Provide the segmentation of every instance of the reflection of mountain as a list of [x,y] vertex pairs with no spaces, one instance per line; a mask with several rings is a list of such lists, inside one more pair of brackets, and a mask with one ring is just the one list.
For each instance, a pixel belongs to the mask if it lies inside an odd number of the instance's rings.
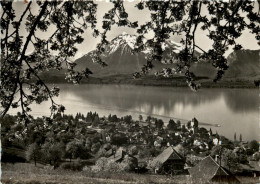
[[[196,109],[203,105],[215,103],[215,101],[219,101],[222,97],[229,109],[236,113],[253,111],[257,110],[258,105],[257,94],[258,96],[257,90],[239,89],[235,90],[227,89],[203,89],[196,93],[193,92],[187,88],[170,88],[131,86],[109,85],[80,85],[82,86],[68,87],[62,87],[62,91],[72,95],[84,103],[93,105],[95,107],[102,107],[107,109],[111,109],[111,114],[114,109],[128,110],[144,112],[150,114],[157,114],[169,116],[174,114],[177,107],[182,109],[189,108],[196,110]],[[206,113],[205,111],[200,113]]]
[[249,111],[258,111],[258,109],[260,105],[259,101],[258,90],[246,89],[240,90],[242,89],[227,89],[223,95],[224,98],[227,106],[234,112],[239,113],[245,113]]
[[209,101],[213,101],[219,98],[220,94],[218,93],[212,93],[208,90],[204,90],[199,93],[195,93],[188,89],[181,89],[153,87],[128,86],[106,85],[92,85],[89,89],[89,85],[83,85],[79,86],[80,90],[68,88],[73,95],[77,96],[81,100],[91,104],[95,104],[99,106],[111,107],[111,109],[122,109],[137,110],[148,113],[152,114],[160,112],[161,115],[170,115],[174,110],[176,104],[181,104],[184,108],[191,105],[191,106],[195,107],[200,104]]

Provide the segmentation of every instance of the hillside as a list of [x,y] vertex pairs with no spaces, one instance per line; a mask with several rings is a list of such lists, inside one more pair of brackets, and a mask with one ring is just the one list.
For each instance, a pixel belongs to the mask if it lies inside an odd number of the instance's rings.
[[[141,70],[142,66],[146,64],[146,60],[145,57],[149,51],[148,46],[143,52],[137,53],[133,53],[134,49],[134,45],[136,40],[136,36],[129,35],[123,32],[122,34],[115,38],[106,46],[105,51],[102,58],[104,62],[105,62],[109,65],[103,68],[93,62],[91,56],[91,52],[76,60],[77,66],[74,68],[77,70],[81,70],[87,67],[94,73],[93,76],[97,77],[101,77],[113,75],[123,74],[132,74],[137,71]],[[181,46],[177,43],[173,42],[167,42],[162,46],[165,52],[164,53],[164,57],[171,57],[170,50],[175,51],[172,53],[177,53],[181,50]],[[157,71],[159,71],[166,67],[171,67],[174,65],[165,64],[158,61],[153,61],[154,69],[149,74],[153,74]]]
[[[75,62],[77,63],[76,70],[81,70],[87,67],[95,74],[91,75],[94,77],[102,77],[114,75],[120,75],[131,74],[137,71],[140,71],[142,66],[146,63],[145,55],[149,52],[149,48],[140,53],[133,54],[134,44],[136,37],[125,33],[123,33],[115,38],[108,44],[106,48],[102,59],[109,65],[104,68],[101,67],[97,64],[93,63],[91,56],[91,52],[76,60]],[[260,50],[241,50],[239,51],[235,51],[230,54],[227,59],[228,59],[229,69],[224,77],[228,79],[233,78],[250,78],[255,77],[260,75],[260,70],[259,55]],[[212,79],[215,77],[217,71],[212,65],[212,64],[206,61],[200,61],[202,62],[193,63],[190,70],[200,77],[206,77]],[[172,41],[168,41],[161,47],[164,49],[164,53],[163,58],[173,56],[178,53],[182,48],[180,44]],[[173,67],[174,65],[165,64],[158,61],[154,61],[154,67],[150,74],[153,74],[157,71],[159,71],[166,67]],[[199,56],[201,54],[199,52],[195,52],[195,56]],[[172,49],[174,55],[169,54]]]
[[[150,49],[149,47],[145,47],[144,51],[137,53],[133,53],[136,37],[125,33],[122,34],[112,39],[108,45],[106,45],[105,51],[102,56],[103,61],[109,65],[105,67],[102,67],[98,64],[93,62],[91,55],[93,51],[87,53],[83,56],[75,61],[76,64],[75,71],[81,71],[88,67],[93,73],[89,79],[84,79],[83,82],[92,83],[113,83],[126,81],[127,83],[136,84],[142,84],[147,83],[151,85],[165,85],[167,82],[160,78],[153,77],[152,81],[140,82],[142,81],[132,81],[131,77],[134,72],[141,71],[142,66],[146,64],[146,56]],[[223,77],[224,81],[234,81],[238,79],[244,81],[252,81],[260,77],[260,63],[259,54],[260,50],[241,50],[232,52],[227,58],[228,60],[229,68]],[[202,62],[193,63],[190,70],[198,77],[197,80],[201,80],[209,86],[216,74],[217,70],[212,65],[212,64],[206,61],[200,61]],[[178,43],[172,41],[168,41],[161,46],[164,50],[163,58],[174,57],[182,50],[182,46]],[[41,74],[47,82],[58,83],[65,82],[64,78],[66,70],[64,69],[60,71],[51,71]],[[154,67],[149,74],[151,77],[156,72],[160,71],[164,68],[173,68],[176,62],[173,59],[173,64],[166,64],[162,62],[156,61],[153,62]],[[178,86],[185,86],[185,80],[177,81]],[[182,74],[176,74],[176,80],[178,80],[185,75]],[[196,51],[194,55],[199,57],[200,53]],[[150,77],[147,78],[143,78],[143,80],[150,80]]]
[[229,70],[226,73],[226,78],[250,78],[259,77],[260,75],[260,50],[242,50],[238,51],[235,51],[231,53],[228,57],[229,66]]

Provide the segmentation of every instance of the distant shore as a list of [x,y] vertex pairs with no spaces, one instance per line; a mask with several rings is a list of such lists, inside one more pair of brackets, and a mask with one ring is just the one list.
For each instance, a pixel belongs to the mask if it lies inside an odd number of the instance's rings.
[[[91,77],[82,79],[81,83],[84,84],[120,84],[148,86],[175,87],[183,87],[187,88],[188,87],[184,77],[182,76],[177,76],[172,78],[168,78],[158,77],[151,75],[143,77],[138,79],[134,79],[129,75],[111,75],[113,76],[99,77]],[[251,79],[238,79],[234,78],[230,79],[226,79],[219,81],[216,83],[212,81],[213,80],[205,77],[197,77],[196,80],[197,83],[200,83],[202,88],[259,88],[254,85],[254,80],[250,78]],[[56,75],[43,75],[42,78],[46,83],[57,83],[55,84],[68,83],[64,76]]]

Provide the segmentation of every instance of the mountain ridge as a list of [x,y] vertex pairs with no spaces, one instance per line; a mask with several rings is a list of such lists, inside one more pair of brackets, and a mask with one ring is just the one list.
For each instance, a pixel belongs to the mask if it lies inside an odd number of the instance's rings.
[[[102,58],[108,65],[107,67],[103,68],[92,62],[91,55],[92,51],[86,54],[82,57],[76,60],[77,66],[74,68],[77,70],[88,67],[94,74],[92,75],[95,77],[104,77],[112,75],[123,74],[132,74],[137,71],[141,71],[142,66],[146,64],[146,55],[149,51],[149,48],[145,48],[145,50],[141,52],[133,54],[132,52],[135,47],[136,36],[130,35],[126,33],[122,33],[122,34],[114,38],[110,42],[106,47],[104,54]],[[259,56],[260,50],[250,50],[246,50],[234,51],[227,57],[228,61],[229,68],[223,78],[252,77],[260,75],[260,63]],[[205,61],[201,61],[192,64],[190,69],[195,75],[207,77],[213,79],[216,75],[217,69],[213,67],[212,63]],[[178,54],[183,48],[180,43],[175,42],[171,41],[166,41],[162,46],[164,53],[164,57],[169,57],[169,52]],[[150,75],[167,67],[171,68],[175,66],[175,64],[167,64],[162,62],[154,61],[153,63],[154,67],[150,73]],[[196,51],[195,55],[199,57],[200,52]],[[147,42],[144,40],[145,44]]]
[[[133,74],[134,72],[141,71],[142,66],[146,64],[146,55],[150,52],[150,48],[146,46],[144,50],[138,53],[134,52],[136,39],[136,36],[131,35],[123,33],[113,39],[112,39],[108,45],[106,45],[105,50],[102,56],[103,61],[109,65],[104,68],[98,67],[92,62],[91,55],[92,51],[82,57],[74,61],[78,64],[75,68],[77,70],[84,68],[82,67],[87,67],[94,73],[93,76],[103,77],[105,76],[117,74]],[[163,61],[168,57],[173,57],[179,53],[182,49],[181,44],[176,42],[168,41],[162,44],[162,48],[164,51],[163,57]],[[154,67],[149,74],[153,74],[158,71],[160,71],[164,68],[168,67],[171,68],[176,65],[173,59],[173,64],[169,64],[161,62],[155,60],[153,63]],[[196,56],[198,56],[200,52],[196,51]],[[144,40],[144,44],[146,44],[146,40]]]
[[[93,62],[91,55],[94,51],[91,51],[87,53],[80,58],[74,61],[77,64],[74,69],[77,71],[81,71],[88,67],[93,73],[91,76],[93,78],[104,78],[114,76],[127,76],[131,78],[131,76],[134,72],[141,71],[142,66],[146,64],[146,53],[150,50],[146,50],[143,52],[133,53],[134,43],[136,37],[124,33],[118,36],[111,40],[112,45],[108,44],[102,58],[109,66],[102,67],[98,64]],[[252,80],[260,78],[260,50],[250,50],[246,50],[234,51],[227,57],[228,61],[229,69],[224,73],[223,80],[239,79],[239,78],[253,81]],[[213,79],[216,75],[217,71],[210,62],[206,61],[200,61],[192,64],[190,69],[197,77],[202,78]],[[170,53],[170,49],[174,49],[174,53],[178,53],[182,49],[181,44],[171,41],[167,41],[163,46],[165,56]],[[148,75],[153,75],[157,72],[163,70],[163,68],[171,68],[175,67],[175,64],[168,64],[157,61],[153,62],[154,67]],[[50,76],[54,76],[65,77],[66,67],[59,71],[54,71],[50,73]],[[184,74],[176,74],[176,76],[184,76]],[[196,52],[197,56],[201,53]]]

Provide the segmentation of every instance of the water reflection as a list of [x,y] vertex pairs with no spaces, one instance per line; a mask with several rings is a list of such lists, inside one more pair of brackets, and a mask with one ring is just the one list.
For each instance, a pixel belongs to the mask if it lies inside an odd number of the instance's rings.
[[180,108],[184,108],[188,106],[192,106],[195,108],[203,104],[212,103],[218,101],[223,98],[227,105],[233,112],[238,113],[252,111],[257,111],[259,105],[258,94],[258,90],[252,89],[202,89],[198,92],[193,92],[187,88],[150,87],[140,86],[114,85],[91,85],[73,86],[75,87],[65,86],[61,86],[63,92],[62,97],[70,98],[77,101],[83,101],[89,104],[100,105],[104,105],[110,107],[126,109],[134,109],[149,113],[162,112],[164,114],[170,115],[174,111],[176,107]]
[[244,138],[249,140],[254,139],[259,139],[258,108],[259,104],[258,95],[258,90],[252,89],[202,89],[198,92],[194,93],[188,88],[151,87],[139,86],[115,85],[83,85],[74,87],[68,86],[62,86],[62,93],[59,99],[69,101],[68,111],[70,112],[83,111],[82,106],[87,112],[88,110],[97,111],[102,114],[107,115],[110,113],[114,113],[120,116],[130,114],[134,117],[137,118],[139,114],[149,115],[161,115],[161,117],[167,121],[167,117],[177,117],[183,119],[190,119],[195,116],[201,121],[214,124],[216,123],[221,124],[221,128],[212,128],[232,139],[235,131],[238,134],[242,134]]
[[[75,115],[78,111],[86,114],[89,111],[96,111],[101,115],[116,114],[119,116],[130,114],[137,119],[139,114],[148,115],[158,115],[167,122],[170,116],[183,119],[190,119],[195,116],[201,121],[214,124],[217,123],[221,125],[221,128],[212,128],[232,139],[235,132],[243,135],[243,138],[248,140],[255,139],[259,140],[259,116],[258,111],[259,103],[258,90],[254,89],[202,89],[195,93],[188,88],[151,87],[123,85],[81,85],[77,86],[67,85],[60,85],[61,93],[55,102],[64,104],[66,108],[66,113]],[[47,102],[40,105],[35,105],[32,107],[34,115],[44,115],[49,114],[49,109],[50,103]]]
[[249,111],[257,111],[257,108],[258,110],[260,104],[259,97],[259,90],[246,89],[240,90],[242,89],[228,89],[223,92],[223,96],[225,100],[228,107],[233,111],[237,113],[245,113]]
[[[162,112],[162,114],[169,115],[175,110],[176,104],[181,104],[184,108],[191,105],[195,107],[202,103],[206,103],[212,101],[216,101],[221,95],[221,93],[213,93],[207,90],[202,90],[198,93],[194,93],[188,89],[178,88],[170,88],[162,87],[164,88],[154,87],[132,86],[105,85],[93,85],[92,84],[90,88],[88,84],[84,86],[76,86],[74,89],[67,87],[63,88],[67,91],[69,91],[74,94],[75,100],[80,101],[84,101],[89,104],[102,105],[116,108],[131,109],[140,110],[147,113],[155,113]],[[76,89],[79,87],[80,90]]]

